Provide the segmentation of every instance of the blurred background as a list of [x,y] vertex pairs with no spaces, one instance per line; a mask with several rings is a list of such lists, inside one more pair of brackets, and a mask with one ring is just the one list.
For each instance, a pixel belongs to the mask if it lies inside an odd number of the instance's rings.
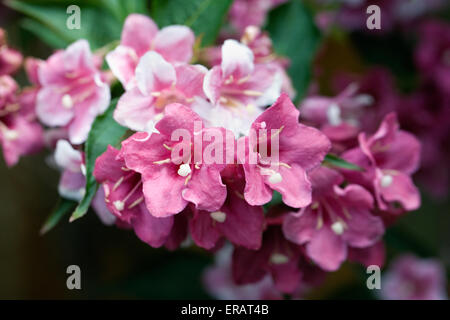
[[[66,218],[45,236],[39,236],[39,230],[58,199],[57,185],[60,173],[46,165],[47,151],[36,155],[22,158],[17,166],[8,169],[0,156],[0,299],[138,298],[161,299],[200,299],[211,298],[202,286],[201,276],[204,268],[213,263],[213,257],[203,250],[192,247],[170,252],[165,249],[154,249],[138,240],[133,232],[103,225],[94,213],[90,212],[86,217],[69,224]],[[353,71],[363,70],[369,65],[382,65],[394,74],[400,90],[407,92],[414,87],[415,72],[412,59],[412,44],[399,38],[395,32],[383,35],[370,36],[357,31],[346,37],[340,32],[325,35],[316,62],[322,71],[318,77],[324,93],[332,94],[326,84],[332,74],[342,70]],[[450,266],[450,203],[448,196],[434,197],[422,186],[423,203],[421,209],[403,216],[386,234],[387,262],[400,253],[412,253],[418,256],[438,258],[447,269],[447,277]],[[6,29],[10,46],[19,50],[25,55],[46,59],[53,50],[49,44],[53,40],[43,41],[30,19],[6,6],[4,1],[0,1],[0,27]],[[339,271],[329,274],[324,284],[308,293],[307,298],[374,298],[374,294],[365,288],[365,269],[355,264],[346,263]],[[74,264],[80,266],[82,278],[82,290],[68,290],[66,286],[66,267]],[[26,84],[26,74],[22,71],[15,77],[22,86]],[[438,18],[448,21],[449,11],[441,10]],[[108,34],[104,37],[115,39],[117,35]],[[116,27],[120,35],[121,25]]]

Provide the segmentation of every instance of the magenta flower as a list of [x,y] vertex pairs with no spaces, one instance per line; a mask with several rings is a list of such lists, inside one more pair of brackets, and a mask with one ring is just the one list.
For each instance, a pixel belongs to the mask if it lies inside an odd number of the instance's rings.
[[92,124],[96,116],[103,113],[108,107],[110,100],[110,93],[108,85],[102,79],[102,75],[97,66],[86,40],[79,40],[71,45],[65,50],[54,53],[39,69],[39,81],[41,85],[37,98],[36,112],[40,120],[45,124],[52,127],[67,126],[70,142],[74,144],[80,144],[85,141]]
[[254,283],[261,281],[269,274],[272,278],[275,286],[280,292],[292,294],[298,291],[299,289],[310,281],[315,281],[321,276],[322,272],[316,267],[311,266],[306,260],[302,253],[301,247],[293,243],[286,240],[278,226],[271,226],[265,231],[262,245],[259,250],[251,250],[241,247],[235,247],[232,259],[232,273],[235,283],[239,285]]
[[21,53],[15,50],[8,47],[6,41],[6,35],[4,30],[0,28],[0,76],[9,75],[15,72],[20,66],[22,62],[23,58]]
[[195,97],[204,97],[202,87],[203,79],[207,70],[203,66],[197,65],[178,64],[175,66],[166,61],[161,55],[152,51],[145,54],[138,63],[136,70],[136,86],[130,89],[123,94],[118,103],[113,117],[121,124],[135,131],[144,131],[148,132],[152,131],[156,122],[162,117],[165,106],[171,103],[177,102],[189,106],[194,102]]
[[403,255],[394,261],[387,272],[382,276],[382,285],[380,295],[383,299],[394,300],[446,300],[447,296],[445,288],[446,279],[445,270],[439,261],[431,259],[420,259],[411,255]]
[[116,217],[119,224],[123,226],[131,226],[139,239],[153,247],[161,247],[168,239],[174,223],[173,217],[161,218],[154,217],[148,210],[144,200],[143,189],[143,182],[140,174],[126,167],[123,154],[109,145],[107,151],[97,159],[94,171],[94,175],[98,182],[102,184],[102,188],[104,193],[104,198],[108,208]]
[[40,150],[43,145],[43,131],[41,126],[35,120],[34,108],[29,108],[24,98],[25,92],[18,97],[17,92],[18,87],[15,81],[10,76],[0,76],[0,144],[3,150],[3,154],[7,165],[12,166],[16,164],[21,156],[31,154]]
[[186,64],[191,60],[193,53],[193,48],[195,37],[192,31],[188,27],[179,25],[169,26],[159,30],[153,20],[146,16],[138,14],[130,14],[126,20],[122,32],[120,45],[106,56],[106,60],[110,68],[114,74],[121,82],[126,90],[134,86],[134,82],[135,70],[141,57],[150,50],[157,52],[167,61],[171,63],[181,62]]
[[415,53],[415,60],[418,67],[425,77],[433,80],[437,87],[441,89],[444,93],[450,94],[450,26],[445,23],[437,21],[429,21],[420,25],[420,41]]
[[[272,197],[272,189],[282,193],[284,203],[295,208],[305,207],[311,203],[311,184],[306,173],[319,165],[330,148],[330,142],[326,136],[316,129],[298,123],[299,113],[286,94],[282,94],[276,102],[253,122],[252,127],[253,132],[265,132],[265,136],[258,133],[258,137],[243,137],[240,142],[244,141],[247,147],[245,159],[237,159],[243,164],[246,183],[244,193],[246,201],[252,205],[262,205],[270,201]],[[278,159],[274,159],[273,155],[266,152],[272,150],[272,145],[278,144]],[[252,157],[257,159],[254,164],[250,161]],[[262,152],[265,145],[266,151]]]
[[285,218],[283,225],[283,232],[287,239],[300,245],[306,245],[306,254],[323,269],[329,271],[337,270],[347,257],[348,247],[363,248],[374,245],[384,233],[382,218],[372,215],[373,199],[370,193],[359,185],[350,184],[343,188],[338,186],[343,182],[343,178],[339,173],[325,167],[320,167],[309,174],[313,188],[313,203],[298,213],[291,214]]
[[410,176],[418,169],[420,160],[420,150],[421,146],[418,140],[411,134],[399,129],[397,118],[395,113],[389,113],[381,124],[377,132],[369,136],[362,132],[359,136],[359,147],[347,151],[341,156],[346,160],[359,166],[364,168],[365,172],[353,171],[345,171],[345,174],[349,181],[358,183],[366,187],[374,193],[378,206],[382,210],[388,210],[392,212],[398,212],[394,206],[399,203],[402,209],[409,211],[416,210],[420,205],[420,195]]
[[[157,217],[167,217],[181,212],[189,202],[194,203],[197,209],[211,212],[219,210],[222,206],[226,197],[226,187],[222,182],[220,172],[225,166],[224,158],[208,163],[202,156],[205,150],[215,150],[225,156],[225,141],[204,141],[200,144],[195,141],[204,137],[219,136],[223,137],[234,136],[224,129],[212,128],[203,129],[201,118],[186,106],[177,103],[168,105],[165,109],[165,115],[155,126],[157,133],[137,133],[123,142],[123,154],[127,167],[141,174],[143,182],[143,189],[146,205],[151,214]],[[181,133],[173,141],[172,137],[178,133]]]
[[275,287],[273,281],[269,275],[267,275],[258,282],[241,285],[235,284],[232,275],[231,264],[232,246],[226,246],[215,254],[215,265],[206,269],[203,275],[203,282],[208,292],[217,299],[228,300],[277,300],[282,299],[282,295]]
[[275,66],[268,64],[254,64],[254,57],[252,51],[246,46],[234,40],[226,40],[222,47],[222,58],[220,66],[215,66],[206,74],[203,85],[204,92],[213,105],[206,104],[194,106],[194,110],[210,122],[212,126],[221,126],[233,131],[238,137],[240,133],[247,134],[252,121],[264,110],[261,108],[271,104],[276,100],[280,94],[281,86],[281,76],[278,72]]
[[251,206],[244,200],[242,194],[244,182],[242,168],[238,167],[229,178],[224,178],[228,188],[227,198],[224,204],[218,211],[210,212],[194,210],[194,215],[189,224],[191,236],[194,241],[197,245],[206,249],[213,249],[221,238],[224,237],[237,246],[242,246],[249,249],[256,250],[261,246],[261,242],[264,225],[264,216],[262,206]]

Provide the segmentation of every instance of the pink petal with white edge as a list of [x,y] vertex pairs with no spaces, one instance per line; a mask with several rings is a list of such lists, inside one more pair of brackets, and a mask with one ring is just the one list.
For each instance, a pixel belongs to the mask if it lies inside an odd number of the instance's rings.
[[74,172],[81,172],[81,165],[83,160],[82,155],[80,151],[73,148],[68,141],[64,140],[58,140],[56,145],[55,156],[54,154],[56,164],[62,168]]
[[67,125],[74,116],[74,110],[72,109],[65,108],[62,103],[63,95],[60,93],[58,93],[58,87],[54,86],[47,86],[40,89],[37,96],[36,107],[36,114],[40,121],[46,125],[51,126],[62,126]]
[[237,79],[248,75],[252,73],[254,69],[254,59],[253,52],[246,46],[242,44],[235,40],[226,40],[222,47],[222,59],[221,66],[223,74],[223,78],[225,79],[232,75]]
[[172,86],[176,81],[176,75],[175,68],[160,55],[157,52],[151,51],[145,54],[140,60],[136,68],[135,74],[138,88],[139,88],[143,95],[149,95],[153,92],[157,92],[165,88]]
[[183,62],[187,63],[191,60],[193,53],[193,47],[195,40],[195,36],[191,29],[185,26],[177,25],[171,25],[160,30],[154,39],[152,46],[152,49],[158,52],[169,62]]
[[139,59],[135,51],[128,47],[119,45],[119,46],[110,52],[106,56],[106,60],[110,68],[113,73],[118,79],[122,84],[125,89],[129,89],[133,85],[133,81],[136,67],[139,61]]
[[[400,172],[396,172],[389,175],[392,179],[392,182],[388,185],[383,185],[383,174],[380,174],[380,170],[377,170],[377,177],[375,182],[377,185],[375,189],[381,196],[383,200],[389,203],[396,202],[400,203],[403,208],[408,211],[412,211],[419,208],[421,202],[420,193],[409,175]],[[383,203],[379,205],[383,210]]]
[[151,42],[158,32],[158,28],[152,19],[144,15],[138,14],[130,14],[125,21],[122,32],[121,39],[121,45],[123,45],[131,48],[135,51],[138,56],[142,56],[146,52],[150,50]]

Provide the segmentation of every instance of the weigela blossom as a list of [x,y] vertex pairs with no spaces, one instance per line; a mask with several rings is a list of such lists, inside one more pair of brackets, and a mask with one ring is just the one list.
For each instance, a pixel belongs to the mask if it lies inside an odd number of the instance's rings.
[[87,40],[78,40],[63,51],[58,51],[48,58],[39,68],[39,81],[41,85],[37,98],[36,111],[40,121],[51,127],[63,127],[67,126],[70,142],[74,144],[80,144],[85,141],[92,124],[96,116],[103,113],[108,107],[110,100],[110,92],[108,84],[102,78],[102,74],[98,67],[98,60],[92,55]]
[[21,53],[13,49],[9,48],[6,42],[6,34],[4,30],[0,28],[0,76],[5,75],[9,75],[17,71],[20,66],[22,62],[23,58]]
[[[330,142],[326,136],[318,130],[298,123],[299,113],[286,94],[282,94],[277,101],[254,121],[251,127],[255,133],[263,132],[254,138],[250,136],[241,138],[248,147],[244,159],[238,159],[243,165],[246,183],[244,192],[244,196],[247,202],[252,205],[261,205],[271,201],[273,189],[280,192],[283,197],[283,202],[291,207],[298,208],[308,206],[311,201],[311,184],[306,173],[319,165],[330,148]],[[274,155],[268,153],[272,148],[272,144],[278,144],[278,159],[272,159]],[[250,160],[253,155],[257,160],[254,164]],[[262,149],[265,145],[266,150]]]
[[363,248],[374,245],[384,233],[384,226],[381,218],[372,214],[373,204],[372,194],[357,184],[349,184],[343,188],[339,187],[345,179],[337,172],[325,167],[319,167],[309,174],[313,189],[312,204],[296,213],[292,213],[285,218],[283,225],[283,232],[287,239],[301,245],[306,244],[306,255],[326,271],[336,271],[347,258],[348,247]]
[[180,25],[172,25],[159,30],[153,20],[146,16],[138,14],[131,14],[126,18],[122,32],[120,45],[106,56],[106,60],[113,73],[121,82],[127,90],[135,85],[134,81],[135,71],[141,57],[149,51],[154,51],[158,53],[167,61],[171,63],[187,63],[191,60],[193,53],[193,48],[195,37],[193,33],[188,27]]
[[223,180],[227,186],[227,198],[223,205],[218,211],[210,212],[195,210],[193,218],[189,222],[191,237],[198,246],[208,249],[214,248],[222,237],[224,237],[237,246],[242,246],[249,249],[256,250],[261,246],[261,240],[264,227],[264,216],[262,206],[252,206],[247,203],[243,197],[243,187],[245,183],[243,179],[244,175],[240,166],[229,165],[222,173]]
[[153,247],[160,247],[166,242],[170,235],[174,222],[174,217],[159,218],[152,215],[148,210],[144,200],[143,189],[143,182],[140,174],[132,170],[126,166],[122,153],[113,147],[109,146],[106,152],[101,155],[96,161],[94,175],[98,182],[101,183],[104,193],[106,203],[108,208],[116,217],[121,226],[131,226],[139,239]]
[[12,166],[16,164],[21,156],[31,154],[40,150],[43,145],[43,131],[41,126],[37,122],[33,106],[26,103],[25,94],[18,95],[18,87],[15,81],[9,76],[0,76],[0,143],[2,147],[5,160],[8,166]]
[[[372,135],[368,136],[364,133],[359,134],[359,147],[347,151],[341,155],[345,160],[358,165],[364,169],[364,172],[356,171],[349,171],[345,170],[345,174],[349,181],[358,183],[364,186],[373,192],[379,208],[383,210],[394,212],[398,212],[402,209],[409,211],[417,209],[420,205],[420,195],[410,176],[418,169],[420,160],[420,143],[413,135],[399,129],[397,118],[395,113],[391,113],[387,115],[377,131]],[[395,207],[399,204],[400,208]]]
[[445,284],[446,282],[445,269],[440,262],[434,259],[421,259],[409,254],[398,257],[394,260],[387,272],[383,273],[380,294],[381,298],[389,300],[447,300]]
[[[151,214],[157,217],[168,217],[182,211],[189,202],[195,204],[197,209],[213,212],[221,209],[226,197],[226,187],[222,182],[220,173],[226,165],[224,158],[216,162],[208,163],[202,158],[205,150],[225,150],[225,140],[220,141],[204,141],[200,144],[196,143],[196,139],[202,139],[207,136],[214,137],[218,134],[224,137],[234,136],[222,128],[202,128],[202,119],[189,108],[183,105],[175,103],[165,107],[164,116],[155,126],[157,133],[136,133],[123,143],[123,155],[127,167],[141,174],[143,182],[143,189],[146,205]],[[177,141],[172,141],[172,135],[178,129],[181,135],[176,137]],[[188,137],[182,136],[188,133]],[[224,157],[227,152],[223,152]]]
[[121,124],[135,131],[144,131],[148,132],[152,131],[156,122],[162,117],[165,106],[169,104],[177,102],[189,106],[194,102],[196,97],[204,97],[202,86],[204,76],[207,70],[204,66],[196,65],[178,64],[175,66],[166,61],[161,55],[153,51],[149,51],[140,60],[136,68],[136,86],[130,89],[123,94],[118,103],[114,115],[115,120]]
[[203,87],[205,94],[212,104],[198,104],[193,106],[195,111],[213,126],[221,126],[233,131],[238,136],[241,134],[247,134],[252,121],[263,111],[262,107],[270,105],[278,98],[281,88],[281,77],[274,66],[267,64],[261,64],[255,65],[252,51],[246,46],[234,40],[226,40],[222,47],[222,57],[221,64],[212,68],[206,75],[204,80]]

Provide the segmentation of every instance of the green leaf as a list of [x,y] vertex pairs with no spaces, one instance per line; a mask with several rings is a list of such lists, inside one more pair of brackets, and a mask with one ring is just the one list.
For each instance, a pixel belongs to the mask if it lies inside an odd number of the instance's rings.
[[66,27],[66,21],[69,16],[66,11],[67,9],[67,3],[53,4],[38,4],[15,0],[9,0],[7,5],[16,10],[31,18],[35,21],[35,25],[40,25],[35,29],[30,27],[29,22],[27,29],[39,36],[50,45],[58,48],[62,48],[79,39],[87,39],[93,50],[99,48],[112,41],[120,38],[121,28],[121,24],[110,14],[105,10],[88,3],[84,4],[80,2],[81,14],[81,28],[71,30]]
[[42,235],[46,233],[52,229],[58,224],[62,217],[70,212],[76,207],[77,203],[71,200],[60,198],[56,206],[52,212],[47,218],[45,222],[41,228],[40,233]]
[[144,0],[101,0],[99,2],[103,8],[108,10],[115,16],[117,20],[123,22],[129,14],[133,13],[137,13],[149,15],[149,13],[146,5],[148,1]]
[[351,170],[360,171],[364,171],[364,169],[358,166],[338,157],[335,155],[331,154],[327,154],[324,159],[323,164],[326,165],[333,167],[341,168]]
[[113,113],[117,103],[117,99],[115,99],[104,114],[97,117],[93,124],[85,146],[86,168],[86,191],[84,196],[70,218],[70,222],[71,222],[85,215],[98,188],[98,184],[93,175],[96,160],[100,155],[106,151],[108,145],[116,146],[127,131],[127,129],[119,125],[113,118]]
[[311,76],[312,62],[319,44],[320,34],[315,24],[311,13],[300,0],[292,0],[292,1],[278,7],[270,12],[268,18],[268,22],[266,28],[270,35],[273,41],[274,48],[277,54],[290,58],[290,65],[288,72],[292,80],[294,88],[297,92],[296,100],[303,98],[309,85]]
[[151,9],[152,17],[157,23],[161,27],[173,24],[181,24],[190,27],[196,35],[202,37],[202,45],[209,45],[213,44],[231,4],[232,0],[181,0],[153,0]]

